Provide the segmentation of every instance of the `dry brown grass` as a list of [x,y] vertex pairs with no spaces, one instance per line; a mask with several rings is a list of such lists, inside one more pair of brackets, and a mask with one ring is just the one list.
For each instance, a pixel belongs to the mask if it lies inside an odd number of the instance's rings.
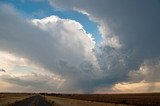
[[29,97],[33,95],[34,94],[22,93],[0,93],[0,106],[5,106],[13,104],[18,101],[20,101]]
[[52,103],[53,106],[130,106],[128,105],[119,104],[109,103],[103,103],[91,101],[78,100],[74,99],[63,98],[61,97],[48,96],[46,97],[49,102]]
[[52,98],[52,96],[66,98],[81,100],[90,101],[105,103],[109,103],[124,104],[128,105],[145,106],[160,106],[160,93],[140,93],[138,94],[47,94],[50,95]]

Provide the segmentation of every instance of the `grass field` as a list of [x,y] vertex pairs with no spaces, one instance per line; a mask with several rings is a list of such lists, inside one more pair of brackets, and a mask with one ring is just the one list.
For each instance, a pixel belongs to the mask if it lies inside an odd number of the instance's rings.
[[20,101],[27,98],[32,96],[34,94],[24,93],[0,93],[0,106],[7,106],[13,104],[18,101]]
[[46,97],[49,102],[54,106],[131,106],[129,105],[122,104],[108,103],[99,102],[91,101],[87,101],[81,100],[71,99],[59,97],[52,96],[48,96]]
[[109,103],[124,104],[128,105],[145,106],[160,106],[160,93],[140,93],[136,94],[47,94],[48,96],[46,97],[53,99],[51,100],[57,99],[52,97],[54,97],[69,98],[71,99],[82,100],[96,102],[105,103]]
[[[46,93],[40,93],[40,96],[42,96],[54,106],[134,106],[160,106],[160,93],[146,93],[128,94],[64,94]],[[38,94],[30,93],[0,93],[0,106],[7,106],[13,104],[18,102],[16,101],[21,101],[25,99],[33,96]],[[28,101],[28,103],[32,102],[33,101]]]

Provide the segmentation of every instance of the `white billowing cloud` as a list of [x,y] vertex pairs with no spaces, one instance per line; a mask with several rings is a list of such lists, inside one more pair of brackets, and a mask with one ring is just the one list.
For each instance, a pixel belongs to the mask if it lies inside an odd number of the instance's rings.
[[[62,8],[64,10],[72,10],[77,11],[88,16],[92,21],[97,22],[101,34],[103,39],[102,44],[98,45],[95,49],[96,55],[98,62],[99,66],[103,73],[103,78],[96,82],[95,86],[102,88],[107,86],[108,90],[112,88],[116,84],[123,82],[131,81],[133,83],[139,83],[131,78],[132,74],[134,77],[139,73],[141,74],[138,78],[146,80],[146,83],[150,83],[149,79],[154,79],[153,77],[159,73],[159,70],[155,68],[157,63],[150,65],[144,65],[148,68],[143,72],[140,68],[144,68],[143,64],[147,61],[154,61],[160,57],[160,51],[159,47],[160,43],[159,41],[160,37],[160,29],[159,31],[160,23],[160,14],[159,9],[160,11],[160,5],[159,0],[140,0],[142,1],[136,0],[132,1],[126,0],[121,1],[113,0],[91,0],[93,1],[87,0],[69,0],[65,1],[61,0],[49,0],[51,5],[58,8]],[[153,75],[149,77],[148,74]],[[131,74],[129,77],[128,74]],[[152,81],[155,82],[157,81]]]
[[[97,23],[98,25],[98,29],[103,39],[104,40],[100,43],[103,45],[106,45],[114,48],[118,48],[122,47],[122,45],[119,40],[119,37],[114,34],[109,28],[106,22],[104,22],[106,21],[99,18],[92,16],[92,14],[90,14],[86,11],[82,9],[79,9],[74,7],[73,10],[83,14],[87,16],[88,16],[88,18],[92,21]],[[52,5],[52,2],[51,3]]]
[[[59,8],[59,7],[63,9],[71,9],[78,12],[88,16],[90,20],[96,22],[98,25],[98,29],[103,39],[104,39],[103,44],[116,48],[120,48],[122,45],[119,40],[118,36],[115,36],[114,32],[110,30],[110,27],[108,27],[108,24],[105,19],[107,17],[103,17],[101,16],[105,15],[101,12],[100,16],[99,14],[99,8],[100,10],[101,11],[101,5],[97,8],[98,4],[104,3],[102,6],[105,4],[106,1],[100,1],[102,2],[96,1],[92,1],[92,3],[88,1],[75,1],[71,0],[66,3],[68,5],[64,5],[63,1],[59,0],[60,1],[54,0],[49,0],[50,4],[54,6],[55,7]],[[102,11],[106,11],[104,10],[102,10]],[[92,9],[95,8],[96,8],[96,9]],[[105,8],[104,6],[103,8]]]
[[[98,22],[100,31],[103,36],[104,39],[109,37],[110,38],[117,36],[118,40],[123,44],[128,47],[128,46],[132,49],[136,49],[137,52],[145,52],[142,50],[144,45],[143,45],[145,42],[146,47],[150,48],[152,46],[157,43],[150,43],[150,41],[153,41],[158,43],[158,39],[157,41],[154,36],[156,36],[159,32],[158,28],[159,26],[159,20],[158,20],[160,16],[159,13],[159,1],[157,0],[152,1],[148,0],[147,1],[143,0],[139,1],[140,0],[130,1],[124,0],[124,2],[122,2],[114,0],[104,0],[98,1],[94,0],[91,2],[88,0],[76,0],[78,1],[71,0],[67,0],[69,1],[65,2],[62,0],[49,0],[51,4],[55,7],[57,7],[65,9],[71,9],[79,11],[79,12],[83,11],[85,11],[81,13],[87,13],[89,17],[90,18],[96,22]],[[150,55],[155,55],[157,54],[153,52],[157,49],[151,48],[154,49]],[[107,41],[108,40],[104,41],[107,42]],[[136,46],[138,45],[139,47]],[[144,55],[147,56],[149,55]]]
[[[48,0],[53,6],[58,8],[74,10],[86,15],[93,21],[98,23],[98,27],[103,39],[100,45],[95,45],[95,44],[91,35],[86,33],[81,24],[73,20],[67,19],[62,19],[56,16],[52,16],[41,19],[35,19],[31,20],[25,19],[12,8],[2,4],[0,11],[0,39],[0,50],[2,51],[11,52],[12,54],[26,59],[34,65],[46,71],[46,73],[51,73],[60,78],[63,83],[58,87],[57,92],[95,92],[102,88],[106,91],[123,91],[123,89],[130,91],[134,88],[139,88],[149,86],[148,91],[159,91],[159,79],[154,79],[155,76],[159,77],[159,63],[155,62],[145,62],[148,61],[159,61],[160,51],[159,46],[160,44],[159,39],[160,29],[159,31],[160,23],[160,16],[159,12],[160,8],[158,0],[136,0],[132,1],[124,0],[123,2],[114,0],[103,0],[99,1],[95,0],[91,1],[87,0],[69,0],[65,1],[61,0]],[[8,77],[1,77],[7,83],[19,86],[26,86],[22,84],[30,85],[28,89],[33,90],[34,85],[38,85],[52,79],[43,79],[44,74],[35,71],[33,75],[38,76],[39,82],[24,80],[19,74],[19,78],[8,75]],[[47,83],[48,88],[51,86]],[[12,82],[11,79],[15,79]],[[58,80],[54,81],[58,83]],[[137,80],[133,79],[137,78]]]
[[[31,21],[37,26],[41,28],[42,30],[47,31],[49,32],[54,39],[59,39],[59,41],[57,45],[61,46],[65,45],[67,50],[64,51],[66,51],[70,49],[74,50],[75,54],[77,54],[81,55],[82,54],[76,53],[78,51],[81,46],[85,45],[84,49],[85,57],[92,59],[94,57],[92,56],[91,58],[92,50],[94,47],[94,43],[95,45],[94,39],[93,39],[91,34],[87,34],[85,30],[84,30],[82,25],[79,23],[73,20],[65,19],[60,19],[59,17],[55,16],[51,16],[43,19],[35,19]],[[74,40],[74,42],[72,41],[71,43],[71,40]],[[77,48],[78,50],[76,50]]]
[[[81,24],[73,20],[66,19],[62,19],[58,17],[54,16],[47,17],[43,19],[35,19],[31,20],[29,19],[25,19],[10,6],[1,3],[0,15],[1,19],[0,20],[1,25],[0,26],[0,51],[8,52],[6,53],[1,53],[7,55],[2,62],[7,61],[2,66],[11,71],[16,70],[14,73],[7,73],[10,74],[14,74],[13,76],[9,75],[2,75],[0,78],[8,83],[12,85],[16,85],[17,87],[21,87],[26,85],[30,85],[27,91],[33,91],[32,87],[33,88],[39,87],[43,89],[47,89],[47,86],[53,85],[58,86],[57,84],[54,84],[51,82],[59,83],[57,80],[45,79],[47,77],[44,75],[52,74],[50,75],[60,76],[60,78],[64,83],[58,87],[58,90],[53,87],[48,87],[50,91],[52,91],[50,88],[58,92],[72,92],[90,90],[90,86],[88,86],[87,82],[91,83],[93,78],[94,80],[98,69],[98,66],[96,58],[92,50],[94,48],[95,44],[91,35],[86,33]],[[40,81],[35,82],[34,83],[35,79],[30,80],[26,80],[21,77],[23,76],[30,77],[31,72],[27,73],[30,69],[31,70],[36,73],[38,77],[34,77]],[[20,71],[21,70],[26,70],[25,76],[23,73],[15,75],[16,71]],[[49,80],[49,84],[45,86],[37,86],[44,83]],[[18,62],[24,62],[25,66],[21,65],[17,66]],[[16,64],[12,64],[12,62],[12,58],[15,63]],[[26,60],[29,64],[26,65]],[[10,63],[12,65],[9,67]],[[9,53],[13,55],[7,54]],[[41,78],[44,80],[40,80]],[[14,88],[14,86],[11,87]]]

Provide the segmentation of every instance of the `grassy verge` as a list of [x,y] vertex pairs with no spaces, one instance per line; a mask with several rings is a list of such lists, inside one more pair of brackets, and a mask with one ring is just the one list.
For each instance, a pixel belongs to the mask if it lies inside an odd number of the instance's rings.
[[30,97],[34,95],[30,95],[24,94],[25,95],[15,94],[4,94],[0,96],[0,106],[12,106],[16,103]]
[[50,102],[51,104],[52,102],[52,106],[130,106],[128,105],[119,104],[109,103],[103,103],[91,101],[78,100],[65,98],[50,96],[46,96],[46,100]]

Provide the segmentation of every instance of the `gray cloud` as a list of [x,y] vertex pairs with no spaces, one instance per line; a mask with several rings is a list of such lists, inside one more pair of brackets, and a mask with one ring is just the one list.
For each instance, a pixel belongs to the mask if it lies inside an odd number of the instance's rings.
[[0,69],[0,72],[7,72],[3,69]]
[[[25,19],[18,13],[12,8],[10,6],[2,4],[1,6],[0,13],[0,18],[1,16],[0,23],[1,21],[0,30],[0,50],[3,51],[7,51],[18,56],[26,58],[30,60],[32,65],[33,64],[34,64],[44,68],[49,71],[62,76],[66,81],[66,83],[69,85],[62,90],[64,91],[68,90],[73,91],[69,88],[78,89],[82,89],[80,88],[74,84],[78,84],[82,81],[80,80],[85,80],[85,81],[90,77],[86,77],[90,74],[88,71],[93,71],[86,68],[83,69],[79,66],[83,66],[82,63],[86,61],[90,64],[94,63],[94,56],[92,53],[91,49],[92,49],[94,45],[92,41],[85,32],[82,27],[78,22],[71,20],[59,19],[61,18],[55,17],[55,16],[40,20],[39,19],[35,20],[34,21],[35,24],[29,20]],[[19,84],[23,83],[25,81],[21,81],[16,79],[17,80],[11,83],[13,83],[17,82]],[[31,82],[26,82],[29,83]]]
[[[147,60],[153,60],[159,58],[160,50],[159,48],[160,44],[159,40],[160,38],[160,29],[159,31],[160,25],[160,4],[158,0],[140,0],[142,1],[136,0],[132,1],[128,0],[119,1],[115,0],[102,0],[98,1],[94,0],[93,1],[87,0],[68,0],[66,3],[62,0],[49,0],[52,6],[60,8],[65,9],[75,10],[88,15],[91,20],[97,22],[99,25],[100,30],[102,34],[103,39],[103,43],[94,49],[96,53],[97,58],[100,68],[103,72],[104,77],[95,83],[96,86],[109,86],[119,82],[125,82],[129,81],[128,74],[131,70],[138,70],[143,63]],[[160,72],[156,70],[153,74],[153,76]],[[117,41],[112,38],[118,37]],[[119,47],[113,46],[115,45],[122,45]],[[153,66],[151,70],[154,70]]]
[[[11,8],[7,6],[1,6],[0,13],[0,23],[2,23],[0,26],[0,50],[8,51],[20,56],[27,58],[35,64],[37,64],[54,73],[59,74],[66,80],[62,88],[57,91],[66,92],[71,92],[78,91],[87,92],[92,92],[98,87],[106,87],[106,86],[110,89],[115,84],[121,82],[136,82],[129,75],[133,74],[135,75],[145,61],[154,60],[160,56],[159,42],[160,36],[160,19],[160,5],[159,1],[155,0],[136,0],[132,1],[126,0],[121,1],[113,0],[104,0],[96,1],[98,0],[91,1],[87,0],[67,0],[67,2],[60,0],[49,0],[51,4],[55,7],[65,9],[75,10],[87,14],[91,20],[97,22],[102,35],[103,39],[102,43],[94,48],[94,53],[90,50],[93,46],[92,43],[86,35],[88,35],[81,29],[83,28],[78,29],[79,25],[75,22],[70,20],[64,20],[58,18],[56,22],[52,22],[51,19],[56,19],[55,17],[46,18],[41,20],[36,20],[34,24],[25,20],[16,12]],[[155,65],[149,65],[152,63],[147,63],[153,73],[152,78],[151,76],[147,76],[144,78],[140,78],[139,82],[144,79],[149,82],[153,77],[155,75],[158,73],[157,68],[154,71]],[[19,84],[20,86],[23,81],[15,79],[14,83],[20,82]],[[26,82],[24,83],[29,83],[33,86],[32,82]],[[6,79],[6,81],[10,82],[10,80]],[[132,72],[134,70],[137,72]]]
[[[33,74],[28,75],[16,76],[8,75],[10,74],[2,75],[0,76],[2,81],[5,82],[9,83],[11,87],[7,88],[10,92],[14,91],[18,92],[16,91],[27,92],[57,92],[59,91],[58,88],[62,82],[58,79],[55,79],[51,78],[55,76],[50,75],[45,75],[33,73]],[[3,89],[2,87],[1,89]]]

